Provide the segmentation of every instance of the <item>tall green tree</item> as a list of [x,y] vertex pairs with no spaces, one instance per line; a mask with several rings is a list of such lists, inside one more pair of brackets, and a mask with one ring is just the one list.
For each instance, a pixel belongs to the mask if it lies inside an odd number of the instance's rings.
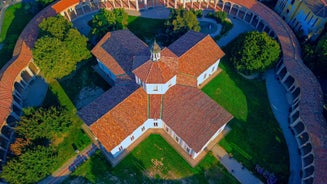
[[81,61],[90,57],[90,53],[87,47],[87,38],[79,33],[76,29],[74,29],[71,23],[67,21],[64,17],[60,16],[50,17],[45,19],[39,24],[40,30],[39,38],[36,42],[33,51],[33,55],[34,61],[40,68],[46,78],[52,78],[59,79],[69,74],[76,69],[76,64]]
[[277,41],[272,38],[264,32],[262,33],[256,31],[250,32],[242,34],[235,39],[230,45],[231,45],[227,52],[230,52],[230,59],[233,63],[235,69],[240,72],[247,75],[260,72],[264,72],[267,68],[271,67],[278,61],[280,53],[280,47]]
[[175,40],[187,32],[187,31],[192,30],[198,32],[200,31],[200,28],[199,23],[196,16],[193,11],[189,11],[184,9],[179,8],[181,9],[171,9],[171,12],[169,17],[165,23],[166,31],[166,33],[170,36],[171,40],[171,42]]
[[24,153],[19,157],[17,157],[11,160],[4,166],[0,177],[4,179],[8,182],[12,184],[31,183],[35,183],[39,181],[52,172],[49,168],[52,168],[55,162],[56,158],[56,154],[51,148],[47,148],[42,146],[38,146],[30,151]]
[[23,137],[28,140],[34,140],[42,138],[46,138],[51,139],[54,134],[62,132],[68,128],[72,123],[70,114],[65,111],[65,110],[54,107],[50,107],[49,109],[40,108],[36,109],[34,108],[30,108],[24,109],[24,114],[19,122],[17,127],[15,128],[15,132],[21,137]]
[[124,11],[126,10],[119,8],[121,9],[114,9],[111,11],[105,9],[101,9],[92,19],[89,23],[89,24],[91,28],[91,33],[90,31],[91,36],[97,38],[95,39],[99,39],[103,37],[107,32],[116,30],[125,29],[127,28],[128,20],[128,14]]

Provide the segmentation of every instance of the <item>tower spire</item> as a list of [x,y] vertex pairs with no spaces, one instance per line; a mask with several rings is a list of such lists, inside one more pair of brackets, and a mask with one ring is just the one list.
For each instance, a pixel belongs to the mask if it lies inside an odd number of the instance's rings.
[[151,53],[151,60],[155,62],[155,61],[159,61],[160,59],[160,55],[161,49],[159,45],[157,43],[155,39],[154,42],[152,46],[150,51]]

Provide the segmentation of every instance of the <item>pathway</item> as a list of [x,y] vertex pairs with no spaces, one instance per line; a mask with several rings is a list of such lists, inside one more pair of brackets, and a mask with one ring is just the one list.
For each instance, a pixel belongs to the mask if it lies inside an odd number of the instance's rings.
[[223,37],[217,42],[220,47],[221,47],[225,46],[239,35],[242,33],[251,31],[255,31],[254,30],[249,24],[245,23],[239,19],[233,18],[230,16],[227,17],[231,20],[231,21],[233,25],[233,28]]
[[290,163],[290,174],[289,183],[301,183],[301,178],[300,174],[301,170],[301,160],[296,140],[289,127],[288,122],[288,110],[290,106],[288,102],[287,96],[288,96],[286,92],[283,87],[277,79],[275,74],[273,70],[270,70],[265,73],[266,86],[271,107],[277,121],[283,132],[288,148]]
[[92,155],[93,155],[98,148],[93,144],[91,144],[75,156],[63,164],[63,166],[62,166],[54,172],[53,172],[51,176],[49,176],[43,180],[38,183],[40,184],[50,184],[61,183],[80,165],[85,161]]
[[243,165],[238,162],[233,158],[229,156],[227,152],[221,147],[217,144],[210,150],[214,153],[213,154],[224,166],[240,183],[245,184],[261,184],[263,183],[250,172],[250,171],[243,167]]

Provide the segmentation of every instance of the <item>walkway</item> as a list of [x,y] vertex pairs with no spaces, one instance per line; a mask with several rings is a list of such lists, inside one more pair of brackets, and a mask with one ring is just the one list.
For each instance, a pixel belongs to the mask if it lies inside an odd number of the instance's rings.
[[233,158],[229,156],[227,152],[221,147],[217,144],[210,150],[214,153],[213,154],[224,166],[240,183],[245,184],[261,184],[263,183],[250,172],[250,171],[243,167],[243,165],[238,162]]
[[254,30],[249,24],[245,23],[242,21],[238,19],[233,18],[230,16],[227,17],[231,20],[231,21],[233,25],[233,28],[228,32],[226,36],[223,37],[217,42],[220,47],[221,47],[225,46],[239,35],[242,33],[251,31],[255,31]]
[[49,176],[43,180],[38,183],[40,184],[50,184],[61,183],[80,165],[85,161],[92,155],[94,154],[97,149],[97,147],[93,144],[91,144],[75,156],[63,164],[63,166],[62,166],[54,172],[53,172],[51,176]]
[[300,174],[301,170],[301,158],[299,153],[297,144],[296,140],[289,127],[288,122],[288,111],[290,104],[288,103],[287,94],[283,87],[277,79],[274,70],[270,70],[265,73],[266,86],[271,107],[277,121],[282,130],[288,147],[290,163],[290,174],[289,183],[301,183],[301,178]]

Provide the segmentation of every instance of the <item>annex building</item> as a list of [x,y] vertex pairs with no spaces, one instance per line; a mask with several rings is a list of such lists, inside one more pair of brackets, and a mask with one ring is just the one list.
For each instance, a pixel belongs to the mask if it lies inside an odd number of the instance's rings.
[[293,28],[294,32],[300,32],[308,38],[313,40],[317,39],[322,32],[327,21],[327,0],[278,0],[278,1],[275,7],[275,11]]
[[219,62],[224,53],[210,36],[202,33],[190,31],[169,46],[162,49],[156,42],[150,47],[128,30],[121,30],[107,33],[91,51],[98,61],[98,66],[104,74],[107,81],[111,83],[113,87],[91,103],[79,111],[79,115],[90,128],[109,160],[113,163],[133,143],[148,130],[162,129],[165,134],[170,136],[190,158],[196,159],[206,148],[222,131],[233,116],[200,90],[200,86],[211,79],[213,75],[217,74]]

